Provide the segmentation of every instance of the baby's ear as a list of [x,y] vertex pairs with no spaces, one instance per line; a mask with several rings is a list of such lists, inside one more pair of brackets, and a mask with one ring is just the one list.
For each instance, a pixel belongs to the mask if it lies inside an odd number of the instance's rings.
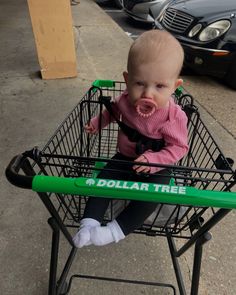
[[177,79],[175,83],[175,88],[177,88],[183,84],[183,80],[181,79]]
[[124,79],[127,86],[128,80],[128,72],[126,71],[124,71],[123,74]]

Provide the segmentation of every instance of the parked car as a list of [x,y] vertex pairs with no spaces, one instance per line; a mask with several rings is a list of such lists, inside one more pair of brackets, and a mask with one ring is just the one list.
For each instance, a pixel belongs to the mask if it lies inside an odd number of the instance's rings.
[[160,13],[165,6],[171,2],[177,1],[175,0],[127,0],[123,0],[123,9],[126,14],[132,18],[139,21],[154,23],[154,19],[151,13],[150,14],[150,9],[153,8],[154,13],[155,17],[158,17],[158,12]]
[[123,8],[123,0],[113,0],[117,7],[121,9]]
[[102,5],[102,7],[104,2],[106,6],[108,3],[108,5],[112,4],[112,6],[114,6],[120,9],[124,8],[123,7],[123,0],[109,0],[111,1],[105,0],[96,0],[97,4]]
[[158,29],[164,29],[170,32],[179,40],[183,47],[185,52],[185,58],[184,65],[190,68],[201,74],[205,74],[215,76],[224,79],[232,88],[236,89],[236,0],[212,0],[208,1],[204,0],[187,0],[189,1],[180,0],[169,6],[155,21],[155,27]]

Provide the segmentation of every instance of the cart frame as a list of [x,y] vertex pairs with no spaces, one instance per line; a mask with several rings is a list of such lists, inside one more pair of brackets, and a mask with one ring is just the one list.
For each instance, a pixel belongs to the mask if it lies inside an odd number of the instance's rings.
[[[61,124],[41,152],[37,147],[13,158],[6,170],[6,176],[11,183],[22,188],[29,188],[35,190],[52,217],[47,220],[52,230],[52,243],[48,295],[64,295],[69,293],[72,281],[75,277],[136,284],[150,285],[170,288],[176,294],[176,288],[171,284],[100,277],[80,274],[71,276],[68,283],[67,278],[77,250],[74,246],[70,229],[77,229],[87,198],[91,193],[88,187],[88,179],[96,181],[96,175],[116,150],[116,137],[118,129],[116,122],[111,124],[95,136],[88,135],[83,130],[83,126],[96,114],[102,113],[103,105],[100,99],[105,96],[113,98],[120,94],[125,88],[125,84],[121,82],[98,80]],[[178,204],[170,193],[165,203],[162,198],[155,201],[162,203],[156,213],[156,217],[152,223],[145,224],[134,233],[150,236],[165,236],[167,239],[180,295],[188,294],[185,288],[180,266],[178,259],[191,247],[195,246],[193,261],[191,295],[197,295],[198,293],[203,245],[211,239],[210,230],[236,206],[235,194],[231,191],[236,182],[236,174],[232,167],[232,160],[225,157],[202,121],[197,108],[193,103],[193,98],[182,89],[178,89],[175,94],[175,100],[185,111],[188,117],[189,139],[189,154],[176,165],[168,166],[173,173],[171,186],[194,188],[193,195],[188,202],[185,195],[178,199]],[[71,247],[70,253],[59,278],[57,269],[59,252],[60,232],[64,235]],[[84,188],[82,182],[75,181],[76,191],[68,191],[65,184],[60,185],[62,177],[66,181],[76,178],[85,181]],[[168,217],[160,224],[156,223],[165,205],[172,207]],[[114,218],[115,201],[111,204],[103,223]],[[181,238],[187,242],[178,250],[175,242],[175,238]],[[51,190],[45,184],[48,179],[49,185],[53,181],[51,176],[57,181]],[[107,195],[114,194],[114,190],[110,190]],[[142,198],[141,191],[136,194]],[[205,192],[204,196],[200,198],[201,192]],[[129,199],[129,191],[126,198]],[[198,197],[194,196],[197,191]]]

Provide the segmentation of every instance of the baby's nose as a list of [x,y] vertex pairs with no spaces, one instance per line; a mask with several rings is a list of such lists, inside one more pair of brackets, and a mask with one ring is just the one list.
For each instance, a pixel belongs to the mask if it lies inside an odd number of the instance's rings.
[[148,88],[145,88],[144,92],[143,90],[143,95],[142,96],[146,98],[152,99],[153,98],[152,89],[147,87]]

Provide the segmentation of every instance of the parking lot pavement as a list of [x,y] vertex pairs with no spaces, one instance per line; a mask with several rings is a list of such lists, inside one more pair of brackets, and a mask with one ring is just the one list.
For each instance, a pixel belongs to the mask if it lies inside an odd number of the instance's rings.
[[[187,91],[191,93],[204,110],[205,109],[218,124],[221,125],[225,133],[232,136],[232,139],[236,140],[236,119],[235,115],[236,105],[236,91],[231,89],[225,85],[219,80],[210,77],[197,75],[195,76],[183,76],[184,81],[184,85]],[[219,142],[220,145],[223,145],[223,142]],[[233,145],[232,148],[232,153],[234,150]]]

